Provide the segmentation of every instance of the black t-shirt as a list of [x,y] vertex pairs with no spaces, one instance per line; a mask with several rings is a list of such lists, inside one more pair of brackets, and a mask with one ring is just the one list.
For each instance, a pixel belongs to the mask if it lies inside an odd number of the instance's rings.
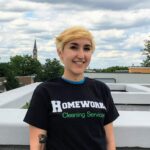
[[36,127],[43,129],[47,131],[48,138],[46,144],[47,150],[106,150],[106,140],[104,126],[109,123],[115,120],[119,115],[117,110],[114,104],[109,88],[103,83],[89,78],[85,78],[85,82],[82,84],[72,84],[65,81],[61,78],[50,80],[40,84],[35,90],[32,97],[31,101],[30,106],[24,119],[25,122]]

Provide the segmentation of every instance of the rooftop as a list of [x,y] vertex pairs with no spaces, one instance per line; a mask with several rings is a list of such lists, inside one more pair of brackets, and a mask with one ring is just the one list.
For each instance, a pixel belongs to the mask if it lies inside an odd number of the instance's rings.
[[[150,83],[141,83],[137,84],[133,83],[107,83],[111,90],[114,101],[119,111],[120,116],[114,123],[116,143],[117,145],[117,150],[146,150],[150,149],[150,141],[149,143],[150,135]],[[19,88],[6,92],[0,94],[0,133],[0,149],[3,150],[25,150],[29,149],[29,133],[27,124],[22,121],[27,110],[25,109],[21,109],[24,104],[29,101],[32,95],[33,91],[39,83],[36,83]],[[115,80],[118,81],[118,79]]]

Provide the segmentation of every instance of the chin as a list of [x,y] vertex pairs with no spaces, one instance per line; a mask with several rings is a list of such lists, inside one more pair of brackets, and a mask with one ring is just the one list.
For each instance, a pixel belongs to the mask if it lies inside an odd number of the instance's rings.
[[84,72],[84,70],[76,70],[72,72],[77,75],[82,75]]

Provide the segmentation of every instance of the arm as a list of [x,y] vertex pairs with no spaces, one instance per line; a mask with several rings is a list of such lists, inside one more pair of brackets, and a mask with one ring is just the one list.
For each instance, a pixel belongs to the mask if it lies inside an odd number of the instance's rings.
[[116,150],[115,140],[114,135],[113,125],[114,124],[110,123],[104,126],[104,127],[106,135],[107,146],[107,150]]
[[40,135],[47,135],[47,134],[46,130],[41,129],[33,126],[31,125],[29,126],[30,134],[30,150],[44,150],[45,148],[45,144],[44,143],[40,143],[39,138]]

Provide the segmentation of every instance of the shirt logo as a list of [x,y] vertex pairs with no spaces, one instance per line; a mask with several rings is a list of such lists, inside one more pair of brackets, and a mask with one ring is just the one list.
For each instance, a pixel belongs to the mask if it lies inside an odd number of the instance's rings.
[[106,108],[102,102],[92,101],[86,100],[80,101],[62,102],[59,100],[53,100],[51,101],[52,107],[52,112],[54,113],[59,112],[63,112],[63,110],[71,109],[80,108],[93,108],[102,109],[106,110]]

